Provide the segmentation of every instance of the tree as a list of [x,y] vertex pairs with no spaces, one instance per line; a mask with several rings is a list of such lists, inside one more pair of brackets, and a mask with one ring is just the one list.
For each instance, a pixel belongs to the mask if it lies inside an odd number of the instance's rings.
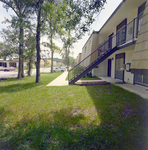
[[[73,66],[75,62],[75,61],[74,57],[68,56],[68,60],[67,57],[65,57],[62,59],[62,63],[66,65],[69,64],[69,66]],[[67,61],[68,61],[68,62],[67,63]]]
[[15,26],[15,27],[19,28],[19,60],[18,77],[19,79],[24,77],[23,59],[23,52],[24,36],[24,25],[27,20],[28,14],[29,16],[31,12],[30,1],[24,0],[0,0],[0,1],[4,3],[4,8],[6,8],[7,12],[10,7],[14,12],[16,15],[16,17],[13,17],[13,19],[12,24],[14,20]]
[[69,57],[70,51],[73,46],[74,43],[81,39],[85,32],[89,31],[90,25],[95,21],[94,16],[96,13],[100,12],[100,11],[104,5],[104,2],[105,4],[106,0],[70,0],[66,0],[67,6],[67,10],[66,8],[64,15],[65,13],[63,24],[64,29],[65,27],[65,31],[68,33],[65,35],[61,35],[61,38],[63,42],[63,48],[65,52],[65,59],[67,59],[67,66],[69,69]]
[[44,10],[44,6],[45,0],[34,0],[30,1],[32,2],[32,8],[33,8],[36,15],[36,24],[37,22],[36,29],[36,60],[37,58],[36,65],[36,81],[34,82],[39,83],[40,81],[40,65],[41,53],[40,55],[41,51],[40,45],[41,33],[42,29],[46,16],[45,18],[46,14],[45,16],[46,12]]
[[18,53],[19,49],[18,50],[19,46],[19,42],[18,35],[19,35],[18,33],[18,29],[15,29],[10,26],[8,26],[7,29],[2,29],[1,33],[0,31],[1,37],[2,37],[4,42],[2,43],[3,47],[3,49],[1,49],[1,57],[5,58],[4,59],[8,58],[10,59],[14,57],[18,57]]
[[53,1],[48,1],[46,4],[45,9],[47,13],[46,26],[46,33],[48,37],[49,41],[47,44],[47,42],[43,44],[47,47],[50,48],[51,54],[51,74],[53,71],[53,60],[54,52],[56,52],[60,53],[61,51],[61,49],[55,44],[54,40],[58,39],[57,38],[57,36],[60,32],[60,35],[63,31],[62,28],[61,24],[62,25],[61,21],[63,20],[63,13],[62,9],[63,10],[66,8],[65,4],[61,3],[60,1],[52,0]]
[[31,76],[31,72],[33,61],[34,59],[35,61],[35,56],[36,52],[35,54],[36,46],[36,40],[34,35],[29,32],[30,33],[26,34],[25,43],[24,41],[25,48],[26,60],[28,60],[28,76]]
[[2,59],[6,60],[6,58],[10,56],[12,54],[10,50],[9,52],[10,47],[2,42],[0,42],[0,58],[4,58]]

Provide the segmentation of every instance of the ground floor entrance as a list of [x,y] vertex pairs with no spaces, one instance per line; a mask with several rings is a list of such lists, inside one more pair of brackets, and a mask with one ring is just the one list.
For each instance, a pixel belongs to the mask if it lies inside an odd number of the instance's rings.
[[111,78],[111,59],[108,59],[108,74],[107,72],[109,78],[110,76]]
[[117,54],[115,57],[115,78],[120,79],[124,81],[124,71],[125,57],[125,53],[120,53],[122,54]]

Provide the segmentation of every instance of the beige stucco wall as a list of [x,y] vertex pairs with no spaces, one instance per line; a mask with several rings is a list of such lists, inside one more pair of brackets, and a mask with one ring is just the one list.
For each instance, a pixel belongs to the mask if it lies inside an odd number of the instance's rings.
[[95,76],[102,77],[106,77],[107,75],[107,59],[105,60],[101,63],[98,65],[98,68],[94,68],[92,71],[92,75]]
[[[96,50],[99,47],[98,38],[99,38],[99,34],[95,34],[93,35],[93,39],[92,38],[91,53],[93,53],[90,58],[90,62],[89,63],[91,63],[98,58],[98,51]],[[95,52],[94,51],[95,51]],[[94,52],[94,53],[93,52]]]
[[[40,65],[43,66],[47,66],[51,65],[51,60],[46,59],[45,62],[42,58],[40,61]],[[60,63],[59,64],[55,61],[53,61],[53,66],[59,65]]]
[[76,59],[76,64],[80,63],[81,59],[81,57],[82,53],[79,53]]
[[[96,33],[92,33],[92,34],[82,49],[81,60],[82,61],[84,59],[94,51],[98,48],[98,34]],[[83,67],[85,67],[89,65],[92,61],[93,60],[96,58],[97,51],[96,53],[92,55],[92,56],[87,58],[82,64]]]
[[147,1],[144,13],[143,18],[141,25],[141,27],[138,37],[134,51],[132,59],[131,69],[148,69],[148,0]]

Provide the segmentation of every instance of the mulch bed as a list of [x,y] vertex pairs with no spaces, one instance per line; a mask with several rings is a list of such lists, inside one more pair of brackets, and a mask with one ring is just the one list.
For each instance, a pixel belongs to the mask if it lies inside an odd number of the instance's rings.
[[100,81],[98,82],[77,82],[76,85],[84,86],[97,85],[108,85],[112,83],[104,81]]

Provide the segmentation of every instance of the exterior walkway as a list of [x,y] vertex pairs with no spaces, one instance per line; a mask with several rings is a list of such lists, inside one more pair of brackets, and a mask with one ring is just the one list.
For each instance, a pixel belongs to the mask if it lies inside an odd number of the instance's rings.
[[58,77],[47,85],[48,86],[64,86],[68,85],[68,81],[66,81],[66,76],[67,78],[68,72],[66,71],[64,72]]
[[[110,82],[110,83],[123,88],[124,89],[129,90],[127,91],[133,92],[139,95],[144,98],[147,98],[148,100],[148,87],[146,87],[138,85],[134,85],[127,83],[123,83],[122,81],[117,79],[113,79],[109,77],[99,77],[103,80],[79,80],[76,82],[100,82],[98,81],[102,82],[103,81]],[[66,81],[66,76],[67,78],[68,72],[66,71],[63,73],[58,77],[47,85],[48,86],[68,86],[68,81]]]

